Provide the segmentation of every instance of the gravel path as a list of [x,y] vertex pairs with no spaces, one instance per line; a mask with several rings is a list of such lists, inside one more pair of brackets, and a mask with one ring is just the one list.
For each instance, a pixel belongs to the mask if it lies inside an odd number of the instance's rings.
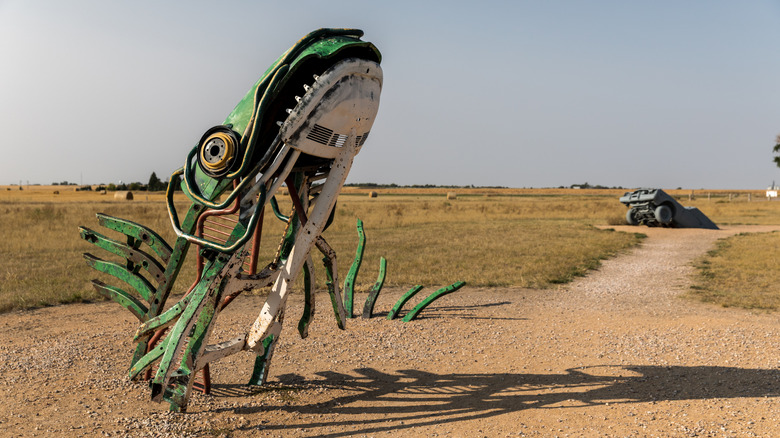
[[[166,406],[150,402],[147,385],[124,380],[132,346],[129,340],[137,325],[114,303],[73,305],[0,315],[0,436],[394,436],[402,433],[406,436],[780,436],[780,350],[780,316],[711,306],[678,298],[690,286],[691,260],[712,248],[715,240],[740,232],[770,231],[780,227],[740,226],[718,231],[625,228],[649,234],[643,246],[604,263],[601,269],[557,290],[465,288],[436,302],[415,322],[388,321],[383,317],[404,290],[387,288],[379,297],[376,318],[350,320],[346,331],[336,330],[326,296],[320,296],[318,313],[308,339],[300,340],[293,329],[302,306],[298,296],[292,298],[286,326],[274,360],[268,387],[246,388],[253,358],[244,353],[213,365],[213,396],[194,395],[189,414],[168,414]],[[259,297],[241,297],[222,314],[215,335],[227,339],[251,323],[263,302]],[[357,296],[356,307],[361,307],[364,295]],[[426,287],[419,299],[434,290]]]

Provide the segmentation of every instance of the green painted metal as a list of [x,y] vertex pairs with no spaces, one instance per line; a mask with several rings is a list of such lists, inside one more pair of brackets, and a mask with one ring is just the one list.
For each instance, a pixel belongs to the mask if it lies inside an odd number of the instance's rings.
[[362,261],[366,239],[363,226],[363,221],[358,218],[357,222],[358,244],[354,261],[349,270],[344,282],[344,304],[347,318],[353,318],[354,286]]
[[423,285],[415,285],[400,298],[395,304],[387,315],[387,319],[390,320],[394,319],[405,303],[423,289]]
[[[189,245],[187,240],[178,238],[173,248],[157,233],[146,227],[131,221],[97,213],[97,219],[102,226],[126,235],[128,244],[121,243],[86,228],[80,227],[80,234],[83,239],[101,248],[126,259],[127,266],[123,267],[113,263],[103,261],[89,254],[84,255],[88,264],[96,269],[114,276],[133,286],[139,296],[148,302],[148,307],[144,305],[130,293],[93,279],[93,285],[98,292],[125,307],[143,322],[155,318],[164,307],[186,255]],[[191,233],[195,228],[197,219],[203,210],[200,206],[194,205],[188,210],[182,225],[184,229]],[[151,334],[136,338],[137,345],[131,361],[131,367],[139,360],[147,354],[147,342],[150,338]],[[167,264],[161,278],[159,274],[162,264],[154,260],[151,255],[138,248],[144,243]],[[137,273],[142,266],[159,282],[156,289]],[[144,311],[142,317],[137,314]]]
[[[378,63],[382,60],[378,50],[372,45],[358,39],[363,36],[363,31],[356,29],[320,29],[310,33],[304,37],[275,61],[247,93],[225,120],[224,125],[232,125],[235,131],[242,133],[242,139],[252,135],[251,129],[260,130],[271,124],[275,124],[276,120],[257,120],[266,115],[262,108],[263,99],[270,99],[276,96],[279,91],[270,85],[274,77],[285,65],[289,66],[290,74],[294,74],[300,70],[304,70],[307,64],[318,59],[328,59],[337,57],[344,51],[363,48],[364,56],[373,56]],[[249,148],[244,156],[249,156],[255,151]],[[249,144],[250,147],[259,147],[255,144]],[[368,55],[369,51],[374,55]]]
[[[169,397],[163,393],[168,390],[165,385],[174,372],[178,372],[181,358],[191,356],[188,354],[192,349],[191,340],[197,336],[194,331],[202,313],[208,313],[211,309],[211,315],[206,315],[206,319],[210,321],[213,314],[212,304],[218,297],[222,277],[221,272],[228,259],[224,255],[206,265],[202,279],[190,294],[190,301],[173,327],[167,334],[166,339],[169,339],[168,346],[161,358],[157,371],[151,383],[153,400],[160,401]],[[186,366],[182,371],[187,375],[191,370]]]
[[[173,250],[160,235],[148,228],[130,221],[98,213],[97,216],[99,223],[109,229],[125,234],[128,240],[127,244],[121,243],[85,227],[80,227],[80,236],[85,240],[103,249],[126,259],[127,264],[126,268],[122,269],[103,267],[112,272],[119,272],[121,276],[127,276],[126,271],[137,276],[140,269],[145,269],[159,285],[148,297],[143,297],[149,304],[144,316],[144,320],[154,317],[164,305],[173,284],[180,270],[189,245],[185,239],[177,239]],[[187,213],[183,226],[188,230],[193,230],[201,209],[197,206],[193,206]],[[102,287],[99,291],[115,301],[122,300],[131,295],[126,292],[120,293],[111,292]],[[139,249],[144,242],[162,259],[162,263],[158,262],[152,255]],[[139,295],[146,292],[153,286],[142,283]],[[86,256],[89,264],[94,266],[95,256]],[[163,268],[163,262],[168,264]]]
[[132,365],[129,370],[128,374],[129,380],[134,380],[139,377],[141,373],[154,364],[158,360],[159,360],[167,349],[169,340],[168,338],[163,340],[146,354]]
[[[359,52],[361,56],[381,62],[381,54],[372,44],[358,40],[364,32],[354,29],[320,29],[305,36],[286,52],[267,70],[222,123],[241,135],[241,146],[244,151],[241,163],[238,169],[228,174],[225,178],[230,180],[245,175],[251,166],[271,145],[274,135],[268,135],[276,129],[276,123],[279,119],[268,108],[279,97],[286,83],[299,74],[305,74],[310,71],[312,65],[328,59],[335,59],[349,52]],[[184,179],[188,195],[198,203],[215,208],[210,202],[218,197],[227,186],[219,182],[215,184],[206,175],[200,175],[200,182],[194,178],[198,167],[191,167],[192,160],[187,158]]]
[[362,318],[367,319],[372,317],[373,311],[376,301],[385,281],[387,262],[384,257],[380,257],[380,265],[378,277],[376,283],[369,292],[363,308]]
[[403,321],[408,322],[414,320],[418,316],[420,312],[437,299],[443,296],[458,290],[466,284],[464,281],[460,281],[436,291],[426,298],[416,306],[407,314],[404,316]]
[[[363,37],[363,32],[356,29],[320,29],[309,34],[300,40],[271,65],[252,88],[248,92],[226,119],[224,124],[233,126],[239,132],[245,132],[248,124],[256,112],[255,103],[268,87],[271,77],[280,66],[301,55],[305,49],[311,54],[319,54],[319,56],[331,56],[343,47],[343,41],[348,41],[356,44],[358,38]],[[312,46],[307,47],[308,44],[321,37],[342,37],[336,40],[322,44],[318,47]],[[345,39],[350,37],[352,40]]]
[[315,306],[314,277],[313,264],[310,259],[304,267],[303,273],[304,275],[304,308],[298,324],[298,331],[301,338],[303,339],[308,336],[308,328],[314,315]]
[[126,259],[134,265],[138,267],[142,267],[159,283],[165,280],[164,269],[166,269],[150,255],[138,249],[133,248],[128,245],[115,241],[85,227],[79,227],[81,237],[85,240],[94,244],[103,249]]
[[[184,348],[178,363],[178,367],[170,375],[173,379],[168,381],[169,385],[163,393],[163,400],[170,402],[170,411],[184,412],[188,403],[191,386],[193,382],[192,377],[196,370],[194,365],[207,344],[207,339],[213,327],[218,311],[223,289],[219,284],[212,284],[197,313],[197,318],[192,326],[189,340]],[[152,384],[153,397],[156,389],[155,385],[157,381],[153,379]]]
[[327,256],[323,258],[323,262],[326,272],[326,286],[331,302],[337,325],[339,329],[345,329],[345,322],[341,319],[339,311],[339,305],[338,298],[335,293],[335,286],[333,264],[330,258]]
[[182,314],[165,338],[167,341],[167,346],[160,359],[157,371],[151,383],[152,391],[152,399],[156,401],[162,401],[164,395],[165,385],[168,381],[168,377],[175,369],[178,364],[177,359],[181,357],[189,339],[188,335],[192,332],[195,320],[198,313],[206,302],[208,298],[209,286],[207,283],[199,283],[198,287],[190,293],[192,295],[190,304],[186,306]]
[[[302,225],[298,215],[294,211],[288,219],[291,220],[290,224],[286,229],[285,235],[283,239],[281,248],[279,254],[280,263],[284,263],[287,259],[294,246],[296,237]],[[301,172],[295,172],[292,177],[295,193],[300,193],[304,182],[304,174]]]
[[269,363],[273,353],[273,347],[278,337],[271,335],[269,337],[263,340],[263,353],[257,356],[254,363],[253,372],[247,385],[259,386],[263,385],[267,379],[269,367]]
[[[164,308],[176,279],[181,270],[190,246],[190,242],[186,239],[182,238],[177,238],[170,255],[164,274],[165,280],[160,285],[155,293],[155,300],[150,305],[150,314],[156,316]],[[193,203],[188,210],[182,223],[182,229],[189,234],[193,233],[197,226],[197,221],[203,212],[202,206]]]
[[289,217],[281,213],[280,209],[279,208],[278,202],[275,197],[271,197],[270,202],[271,207],[274,214],[277,218],[284,222],[285,222],[289,221]]
[[[309,257],[312,234],[323,254],[329,294],[339,328],[344,329],[342,301],[338,293],[335,253],[319,235],[334,219],[336,199],[359,146],[357,138],[367,133],[371,124],[363,124],[367,131],[355,133],[354,127],[336,159],[319,149],[305,149],[300,145],[293,155],[283,155],[290,147],[282,145],[278,121],[287,119],[285,109],[296,107],[294,96],[315,90],[308,96],[319,99],[336,89],[337,74],[356,75],[355,66],[369,66],[358,75],[367,75],[370,70],[375,85],[365,86],[368,112],[376,111],[374,90],[381,90],[381,69],[372,67],[381,61],[381,56],[372,43],[361,41],[362,31],[351,29],[321,29],[306,36],[280,57],[260,78],[218,128],[227,130],[233,140],[239,143],[224,173],[203,170],[198,144],[188,153],[183,167],[172,174],[166,195],[166,206],[177,237],[172,246],[153,230],[131,221],[99,213],[96,218],[102,227],[124,234],[127,242],[121,242],[84,227],[80,227],[81,238],[122,259],[124,264],[103,260],[90,254],[83,255],[89,266],[133,286],[126,291],[98,280],[92,282],[97,291],[128,309],[141,322],[133,340],[137,343],[128,373],[132,380],[157,365],[151,383],[152,400],[169,402],[172,411],[186,411],[195,373],[213,361],[244,349],[258,353],[251,382],[258,385],[266,381],[271,358],[280,334],[284,308],[274,313],[272,332],[262,332],[261,345],[249,344],[250,333],[231,342],[206,347],[223,304],[223,292],[247,290],[261,283],[268,285],[274,278],[295,279],[281,276],[282,268],[299,272],[302,257]],[[294,184],[290,192],[302,194],[294,201],[301,211],[290,219],[281,243],[277,263],[269,265],[267,275],[260,277],[243,273],[244,248],[260,225],[268,191],[289,174]],[[239,206],[238,221],[224,244],[197,235],[199,217],[206,212],[225,208],[236,201]],[[196,245],[206,263],[202,274],[184,297],[166,308],[166,304],[192,244]],[[310,257],[304,267],[305,304],[298,328],[302,337],[306,336],[315,311],[314,272]],[[174,182],[180,177],[183,193],[192,201],[181,222],[174,202]],[[303,228],[310,203],[311,178],[325,181],[320,200],[311,207],[311,227]],[[269,201],[277,217],[287,220],[278,210],[276,198]],[[150,345],[155,333],[161,340],[155,345]],[[290,118],[291,123],[299,123],[302,116]],[[296,250],[296,241],[309,246]]]
[[130,294],[118,288],[106,284],[98,280],[92,280],[93,287],[103,296],[116,302],[127,309],[143,323],[148,317],[148,308],[138,300]]
[[148,302],[153,295],[154,291],[154,287],[143,277],[128,270],[127,268],[112,262],[105,261],[88,253],[84,253],[83,256],[89,266],[97,270],[113,276],[125,282],[131,286]]
[[167,327],[174,323],[181,315],[186,308],[190,301],[190,297],[186,296],[162,314],[150,319],[139,327],[134,338],[136,342],[143,337],[151,334],[156,331]]
[[[190,378],[194,371],[191,365],[195,363],[200,352],[205,346],[205,339],[211,328],[219,308],[218,306],[223,290],[223,281],[231,267],[241,263],[238,252],[231,257],[225,254],[218,254],[204,266],[203,275],[193,291],[186,297],[189,301],[171,330],[167,334],[166,339],[171,339],[165,352],[161,358],[157,372],[151,382],[152,399],[158,401],[164,400],[170,402],[172,410],[180,411],[186,408],[186,396],[189,392]],[[235,227],[227,242],[229,244],[243,236],[245,230],[241,220]],[[164,382],[168,382],[167,388]]]
[[[177,238],[164,273],[165,280],[161,282],[156,291],[154,298],[149,304],[149,308],[148,315],[149,319],[158,316],[165,307],[166,303],[176,279],[180,272],[190,246],[190,242],[183,238]],[[182,226],[184,230],[190,233],[194,232],[197,225],[197,221],[203,210],[201,206],[195,204],[191,205],[186,214]],[[150,333],[136,339],[137,345],[131,361],[131,367],[147,353],[148,346],[148,342],[151,338],[152,334]]]
[[98,212],[97,217],[101,226],[121,233],[146,243],[161,258],[164,263],[168,263],[171,255],[172,249],[162,237],[152,230],[144,226],[131,221],[110,216]]

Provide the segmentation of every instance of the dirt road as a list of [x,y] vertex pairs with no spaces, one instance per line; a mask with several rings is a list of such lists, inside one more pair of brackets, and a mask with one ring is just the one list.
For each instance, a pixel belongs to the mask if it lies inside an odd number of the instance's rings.
[[[302,305],[296,296],[287,311],[287,323],[273,362],[268,388],[246,387],[253,359],[247,354],[238,354],[212,366],[213,396],[194,395],[188,414],[168,414],[167,405],[150,402],[146,384],[127,382],[124,377],[132,348],[130,340],[136,326],[129,313],[110,303],[65,306],[0,315],[0,436],[391,436],[663,436],[780,436],[780,315],[719,308],[678,298],[690,286],[691,260],[712,248],[716,239],[740,232],[766,231],[780,228],[742,226],[716,231],[631,228],[649,234],[643,246],[604,263],[601,269],[558,290],[496,289],[465,288],[434,303],[416,322],[387,321],[384,316],[404,289],[384,289],[377,303],[378,318],[350,320],[346,331],[337,330],[323,294],[309,338],[301,341],[294,330]],[[255,318],[263,301],[257,297],[241,297],[221,315],[217,335],[228,338]],[[362,307],[363,296],[357,296],[356,307]]]

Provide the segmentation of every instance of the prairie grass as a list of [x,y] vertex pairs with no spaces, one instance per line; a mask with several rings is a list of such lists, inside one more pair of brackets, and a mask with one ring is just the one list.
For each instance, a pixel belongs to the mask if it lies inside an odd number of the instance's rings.
[[[336,219],[324,236],[338,253],[339,278],[342,282],[352,262],[357,244],[356,219],[363,219],[368,240],[356,290],[365,292],[376,280],[381,255],[388,260],[387,286],[410,287],[417,284],[436,287],[463,280],[474,286],[515,286],[543,288],[566,282],[599,266],[600,261],[638,243],[642,235],[602,230],[594,227],[624,213],[625,208],[615,200],[615,194],[561,193],[459,193],[457,199],[449,200],[437,192],[383,193],[377,198],[369,198],[363,192],[347,190],[339,199]],[[74,191],[43,187],[36,190],[0,190],[0,255],[4,262],[0,274],[0,311],[100,299],[88,282],[92,277],[124,287],[85,265],[81,255],[84,251],[111,260],[111,255],[80,239],[77,227],[83,225],[110,236],[120,237],[98,226],[94,213],[101,212],[135,221],[154,229],[171,243],[174,238],[161,193],[137,194],[134,201],[114,201],[111,195]],[[261,249],[261,266],[273,257],[284,226],[268,210],[265,216]],[[181,294],[194,279],[192,251],[173,290]],[[186,209],[186,198],[176,195],[180,210]],[[318,284],[323,285],[323,269],[317,269]],[[281,209],[289,211],[291,203],[281,201]]]
[[738,307],[752,309],[777,310],[780,306],[780,284],[777,280],[776,268],[780,259],[780,232],[764,233],[740,234],[717,242],[717,247],[697,261],[698,276],[689,294],[693,298],[727,307]]
[[605,223],[605,209],[610,209],[608,197],[573,199],[563,196],[507,196],[503,197],[459,196],[457,200],[446,200],[443,195],[402,195],[373,199],[365,197],[344,195],[340,198],[337,219],[332,228],[326,231],[325,236],[334,246],[347,268],[353,256],[357,239],[355,224],[357,218],[363,219],[368,240],[358,288],[369,288],[378,274],[378,258],[383,255],[388,261],[387,284],[402,286],[417,284],[442,285],[462,280],[473,286],[506,286],[543,287],[565,282],[598,266],[600,260],[639,242],[639,236],[596,229],[592,225]]
[[94,271],[86,265],[80,254],[90,252],[102,258],[110,259],[105,252],[85,242],[79,237],[78,226],[83,225],[110,236],[110,231],[99,228],[94,214],[100,212],[133,220],[160,231],[163,236],[172,241],[173,237],[164,207],[160,210],[160,204],[148,202],[124,203],[114,202],[74,201],[63,203],[6,201],[0,205],[0,256],[3,262],[0,272],[0,311],[28,308],[63,303],[102,299],[94,291],[88,280],[98,277]]
[[[640,242],[642,235],[598,229],[594,226],[624,224],[625,207],[616,200],[624,190],[517,189],[457,189],[457,199],[447,200],[445,194],[453,189],[380,189],[378,198],[368,198],[366,189],[346,188],[339,199],[335,223],[323,234],[339,255],[339,275],[341,282],[352,262],[357,243],[356,218],[363,219],[368,242],[356,289],[365,292],[377,278],[380,255],[388,260],[387,286],[409,287],[418,284],[435,287],[463,280],[474,286],[513,286],[543,288],[566,282],[599,266],[600,261]],[[98,226],[93,214],[102,212],[142,223],[159,232],[171,243],[174,238],[161,193],[137,193],[134,201],[114,201],[111,193],[76,192],[70,187],[0,188],[0,254],[4,263],[0,271],[0,311],[100,299],[89,284],[89,279],[113,280],[87,267],[80,254],[86,251],[111,260],[110,255],[78,238],[77,225],[83,225],[112,236]],[[722,305],[758,308],[775,308],[771,296],[780,294],[771,287],[770,277],[760,282],[754,268],[764,261],[778,259],[771,251],[780,237],[774,234],[759,237],[739,236],[720,244],[718,249],[700,262],[703,279],[692,294],[707,300],[719,299]],[[767,202],[759,191],[696,191],[692,200],[686,190],[667,190],[684,205],[697,207],[719,224],[776,224],[780,215],[780,201]],[[283,225],[267,210],[261,248],[261,266],[274,256]],[[174,291],[182,293],[194,279],[193,261],[187,260]],[[760,298],[738,298],[750,289],[737,281],[750,278]],[[186,197],[176,195],[180,211],[187,207]],[[322,268],[318,268],[318,285],[323,285]],[[289,211],[290,202],[281,201],[282,210]],[[738,249],[743,239],[749,241],[743,250]]]
[[[502,197],[468,196],[449,201],[442,195],[420,195],[402,194],[372,198],[357,194],[343,194],[339,199],[335,222],[323,235],[338,254],[339,277],[342,281],[353,260],[357,244],[356,220],[363,219],[367,242],[356,290],[365,291],[373,285],[379,270],[379,257],[385,257],[388,261],[386,285],[406,287],[416,284],[443,285],[462,280],[473,286],[503,286],[544,287],[569,281],[573,278],[599,266],[599,261],[637,243],[642,236],[596,229],[593,224],[605,224],[603,208],[609,208],[609,198],[588,199],[578,204],[563,196],[524,196]],[[280,227],[266,219],[261,253],[266,263],[273,256],[278,237],[265,231]],[[282,200],[281,210],[289,210],[290,203]]]

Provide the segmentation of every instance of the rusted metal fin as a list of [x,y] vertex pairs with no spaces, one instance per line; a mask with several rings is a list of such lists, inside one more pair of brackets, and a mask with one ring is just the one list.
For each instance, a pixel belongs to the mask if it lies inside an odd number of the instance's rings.
[[387,319],[390,320],[394,319],[405,303],[415,295],[421,290],[423,289],[423,285],[416,285],[405,293],[395,304],[387,316]]
[[148,352],[137,361],[134,364],[129,371],[129,379],[134,380],[143,372],[161,358],[167,347],[169,339],[165,338],[155,347]]
[[150,283],[143,277],[130,271],[125,267],[115,263],[103,260],[89,253],[82,254],[88,265],[99,271],[113,276],[125,282],[134,288],[141,296],[145,301],[150,302],[150,297],[154,294],[154,289]]
[[136,342],[141,338],[154,332],[160,329],[165,328],[173,324],[181,314],[189,303],[190,299],[189,295],[182,298],[178,303],[174,305],[162,314],[149,320],[140,326],[137,331],[134,338]]
[[108,228],[144,242],[167,264],[170,259],[172,250],[169,244],[158,234],[152,230],[144,226],[128,220],[114,217],[101,213],[97,213],[97,218],[101,226]]
[[322,236],[318,236],[315,242],[316,246],[325,257],[322,259],[326,272],[326,285],[331,301],[338,328],[345,330],[345,313],[344,304],[341,298],[338,287],[338,270],[337,266],[336,253]]
[[180,364],[189,346],[195,327],[204,308],[209,300],[210,293],[216,287],[212,284],[210,288],[197,288],[189,294],[194,296],[165,338],[168,344],[162,356],[160,364],[154,377],[151,382],[152,394],[152,400],[159,402],[168,398],[169,386],[186,382],[187,378],[192,375],[192,370],[187,368],[181,369]]
[[[161,360],[157,375],[152,382],[152,394],[159,388],[157,379],[161,370],[166,369],[173,372],[166,373],[167,378],[162,398],[170,404],[170,411],[181,412],[185,411],[194,381],[198,365],[205,367],[208,363],[199,359],[207,344],[207,339],[213,328],[214,323],[219,311],[219,301],[220,295],[218,290],[206,295],[205,301],[200,307],[200,312],[194,316],[197,320],[191,330],[189,337],[184,345],[171,341],[169,351],[174,344],[182,352],[176,362],[170,362],[166,367],[165,362],[165,354]],[[240,263],[239,259],[233,261]]]
[[146,321],[148,317],[148,308],[130,294],[118,288],[106,284],[99,280],[95,279],[91,281],[93,286],[99,294],[116,302],[126,308],[142,322]]
[[387,262],[384,257],[380,257],[380,266],[377,280],[375,284],[369,292],[368,296],[365,302],[363,311],[362,318],[367,319],[372,317],[373,311],[376,301],[385,281]]
[[343,315],[343,302],[341,301],[336,289],[338,284],[334,280],[334,271],[326,256],[323,260],[325,265],[326,273],[326,287],[329,294],[337,325],[338,328],[343,330],[345,329],[344,318],[340,317]]
[[143,267],[159,284],[165,281],[165,276],[164,274],[165,268],[159,263],[149,254],[138,249],[135,249],[123,243],[118,242],[88,228],[79,226],[81,238],[109,252],[124,258],[133,263],[134,265]]
[[438,298],[458,290],[466,284],[464,281],[459,281],[449,286],[440,289],[436,291],[429,296],[412,309],[409,313],[404,316],[403,321],[408,322],[416,318],[421,311]]
[[344,282],[344,295],[346,318],[353,318],[353,304],[354,286],[362,261],[366,239],[362,220],[358,218],[357,220],[358,244],[354,261],[348,272]]
[[152,401],[165,401],[171,402],[171,410],[177,411],[185,409],[194,371],[194,366],[209,334],[219,310],[219,302],[224,280],[236,274],[241,264],[242,252],[238,251],[231,256],[220,254],[205,266],[201,281],[190,293],[191,299],[178,319],[166,336],[169,341],[151,384]]
[[315,293],[314,288],[315,282],[313,261],[312,261],[310,256],[304,266],[303,275],[304,273],[304,292],[305,296],[304,301],[304,308],[298,324],[298,329],[300,337],[303,339],[308,336],[308,328],[313,318],[315,310]]

